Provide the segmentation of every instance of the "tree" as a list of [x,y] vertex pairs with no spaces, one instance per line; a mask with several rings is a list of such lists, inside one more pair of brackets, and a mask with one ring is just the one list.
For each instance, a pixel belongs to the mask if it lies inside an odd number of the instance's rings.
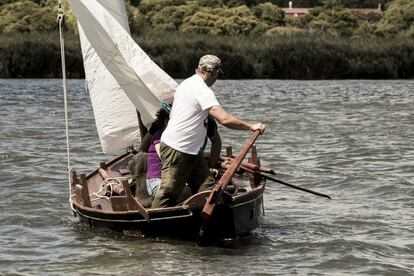
[[343,6],[343,0],[323,0],[324,8],[332,9],[335,8],[342,8]]
[[0,14],[0,32],[8,33],[15,32],[41,32],[50,31],[56,29],[56,12],[49,7],[41,7],[33,2],[28,0],[24,0],[19,2],[3,5]]
[[347,9],[337,9],[333,10],[329,9],[318,9],[317,11],[313,11],[309,19],[309,26],[311,30],[323,31],[324,32],[330,34],[342,36],[351,36],[354,29],[358,26],[359,22],[357,17],[351,10]]
[[139,8],[141,12],[145,15],[153,13],[155,13],[161,10],[165,7],[176,5],[180,5],[185,4],[185,0],[142,0],[140,3]]
[[393,2],[391,2],[378,25],[378,31],[385,35],[389,35],[394,36],[399,34],[404,36],[404,32],[409,32],[413,29],[414,21],[414,1],[410,0],[396,0]]
[[300,35],[304,35],[306,31],[302,29],[294,27],[287,27],[280,26],[269,29],[265,34],[267,36],[289,36]]
[[251,10],[246,5],[225,9],[219,8],[215,8],[211,9],[205,8],[203,10],[185,18],[180,28],[181,31],[188,32],[192,32],[208,34],[235,35],[255,33],[262,33],[266,28],[265,24],[255,17]]
[[[292,0],[293,2],[293,6],[296,7],[316,7],[321,6],[323,5],[322,0]],[[264,3],[269,2],[280,7],[288,7],[289,0],[258,0],[258,3]]]
[[224,5],[225,5],[228,7],[236,7],[245,5],[249,7],[251,7],[259,4],[263,2],[270,2],[267,0],[268,1],[256,0],[223,0]]
[[218,15],[212,14],[205,12],[198,12],[193,15],[185,18],[182,25],[180,26],[180,30],[184,32],[192,32],[204,34],[219,34],[220,30],[219,29],[215,27],[215,22],[220,18]]
[[194,10],[191,6],[185,5],[178,6],[172,6],[166,7],[155,14],[151,18],[151,23],[152,25],[165,30],[178,30],[182,23],[185,17],[189,16],[194,14]]
[[284,12],[279,8],[275,5],[272,4],[268,2],[269,3],[263,3],[258,5],[254,7],[252,7],[252,10],[257,18],[263,21],[269,25],[271,26],[275,26],[284,25]]
[[370,38],[374,38],[376,35],[376,31],[377,27],[375,23],[367,22],[369,21],[365,21],[361,23],[353,32],[352,38],[365,38],[363,39]]
[[0,6],[11,3],[15,2],[15,0],[0,0]]
[[222,17],[218,21],[216,25],[221,31],[222,34],[233,35],[245,34],[256,33],[263,33],[265,29],[267,29],[265,24],[258,19],[251,10],[245,5],[235,7],[222,10],[217,13]]
[[220,17],[218,21],[216,22],[215,27],[219,29],[221,34],[228,35],[244,35],[259,32],[261,32],[263,27],[256,17],[252,16],[247,17],[233,16],[228,17]]

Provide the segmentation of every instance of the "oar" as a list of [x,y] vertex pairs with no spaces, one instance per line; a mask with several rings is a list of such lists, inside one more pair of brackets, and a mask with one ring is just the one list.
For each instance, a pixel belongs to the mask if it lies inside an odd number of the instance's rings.
[[255,174],[257,174],[265,178],[266,179],[271,180],[278,183],[288,186],[292,188],[307,192],[312,194],[330,199],[331,199],[331,197],[325,194],[320,193],[315,191],[295,185],[291,184],[281,180],[275,178],[264,174],[258,171],[255,171],[243,166],[241,168],[246,171]]
[[[268,168],[263,166],[256,165],[248,162],[242,162],[240,166],[242,168],[246,167],[247,168],[256,171],[271,174],[273,175],[276,174],[273,169]],[[220,156],[220,160],[225,161],[233,162],[234,159],[230,157],[224,156]],[[206,156],[208,156],[207,153]]]
[[[247,162],[242,162],[240,166],[242,167],[246,167],[252,170],[270,174],[274,175],[275,174],[276,174],[274,170],[266,167],[257,165]],[[226,156],[220,155],[219,158],[219,160],[224,161],[229,161],[231,164],[234,160],[234,158]],[[210,154],[209,153],[205,153],[205,157],[210,158]],[[218,163],[219,165],[219,162]]]
[[217,204],[220,199],[223,192],[248,152],[260,134],[258,129],[246,142],[243,146],[238,156],[234,160],[211,192],[203,209],[201,214],[202,218],[202,223],[199,234],[199,243],[204,241],[205,238],[208,233],[209,220]]

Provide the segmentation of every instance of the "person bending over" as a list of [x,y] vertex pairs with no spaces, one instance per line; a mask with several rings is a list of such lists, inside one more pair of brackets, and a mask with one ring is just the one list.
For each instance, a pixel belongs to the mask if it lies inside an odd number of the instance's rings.
[[169,122],[161,137],[160,151],[162,167],[160,188],[156,194],[151,207],[156,208],[174,206],[187,181],[193,193],[209,190],[214,186],[215,180],[210,172],[201,150],[206,136],[207,118],[210,113],[218,122],[226,127],[237,130],[247,130],[264,132],[266,126],[261,123],[252,124],[242,120],[225,111],[220,105],[211,87],[216,81],[222,70],[222,65],[220,59],[213,55],[206,55],[200,58],[199,64],[194,75],[186,79],[178,86],[174,95],[174,104],[171,109]]

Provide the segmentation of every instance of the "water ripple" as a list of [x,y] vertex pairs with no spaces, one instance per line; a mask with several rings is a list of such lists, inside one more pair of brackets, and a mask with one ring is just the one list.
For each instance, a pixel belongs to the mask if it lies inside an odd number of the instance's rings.
[[[220,81],[214,86],[218,99],[227,110],[242,118],[255,122],[262,121],[268,125],[266,132],[256,143],[262,164],[275,169],[282,180],[331,195],[334,200],[328,200],[295,190],[269,181],[265,195],[265,222],[250,239],[229,241],[221,247],[200,248],[191,243],[161,238],[147,239],[126,237],[107,230],[91,229],[73,219],[68,200],[62,85],[60,80],[0,80],[0,175],[2,191],[0,221],[0,274],[84,274],[201,275],[273,275],[277,274],[322,275],[408,275],[414,273],[414,221],[412,217],[414,205],[414,148],[410,143],[414,138],[414,115],[412,108],[414,101],[414,81],[294,81],[262,80]],[[72,166],[78,170],[89,171],[102,161],[112,158],[101,153],[90,101],[85,93],[83,80],[69,81],[70,130]],[[219,126],[225,146],[231,145],[237,153],[242,142],[251,135],[246,132],[231,131]]]

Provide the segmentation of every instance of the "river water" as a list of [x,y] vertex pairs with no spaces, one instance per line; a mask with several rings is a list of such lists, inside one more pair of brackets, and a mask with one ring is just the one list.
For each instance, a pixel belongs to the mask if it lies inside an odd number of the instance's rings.
[[[153,275],[408,275],[414,275],[414,81],[374,81],[358,80],[336,81],[283,81],[273,80],[219,81],[215,86],[218,99],[226,109],[244,119],[265,122],[268,126],[266,133],[256,143],[262,164],[275,169],[280,179],[330,195],[333,199],[329,200],[269,182],[264,197],[266,214],[263,225],[249,238],[231,242],[221,247],[198,247],[193,243],[164,238],[131,238],[106,230],[91,230],[73,217],[68,201],[68,185],[62,84],[60,80],[0,80],[0,183],[1,187],[0,208],[0,274],[9,275],[65,274],[82,275],[98,274]],[[71,162],[73,168],[86,171],[93,169],[102,161],[112,158],[101,153],[89,98],[84,90],[84,80],[71,80],[68,85],[69,91]],[[230,130],[219,127],[225,146],[230,145],[237,151],[251,133]]]

